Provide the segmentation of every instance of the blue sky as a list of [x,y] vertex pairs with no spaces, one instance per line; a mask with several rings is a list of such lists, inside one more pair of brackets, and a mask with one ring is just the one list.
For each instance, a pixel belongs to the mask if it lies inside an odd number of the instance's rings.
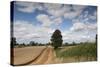
[[14,37],[16,37],[18,43],[29,43],[30,41],[34,41],[40,43],[45,43],[50,42],[50,39],[53,32],[57,29],[61,30],[62,36],[63,36],[63,40],[64,44],[66,42],[70,43],[74,41],[77,42],[85,42],[89,41],[94,42],[95,40],[95,36],[97,32],[97,7],[95,6],[79,5],[65,4],[49,3],[44,3],[28,2],[21,1],[18,1],[14,2],[14,20],[12,21],[14,24]]

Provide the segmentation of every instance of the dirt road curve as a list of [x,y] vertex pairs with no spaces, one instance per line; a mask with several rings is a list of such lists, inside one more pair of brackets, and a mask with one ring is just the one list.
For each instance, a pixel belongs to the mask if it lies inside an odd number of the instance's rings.
[[31,63],[29,64],[50,64],[54,62],[54,57],[55,59],[53,48],[49,47],[47,47],[43,53],[34,61]]
[[19,64],[18,64],[14,66],[27,65],[31,65],[44,64],[50,64],[54,63],[55,56],[53,48],[49,46],[50,47],[46,47],[39,56],[38,55],[35,59],[33,58],[28,62],[27,63]]

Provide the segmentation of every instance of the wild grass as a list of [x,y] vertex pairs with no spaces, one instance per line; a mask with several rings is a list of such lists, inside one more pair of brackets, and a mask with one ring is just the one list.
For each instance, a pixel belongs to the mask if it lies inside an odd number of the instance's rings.
[[[94,43],[83,43],[85,44],[80,44],[75,46],[75,47],[70,48],[63,51],[60,51],[64,49],[62,48],[63,49],[60,48],[56,50],[56,56],[59,58],[64,58],[71,57],[75,57],[75,59],[80,60],[81,57],[85,57],[88,61],[88,59],[92,60],[90,59],[94,58],[94,60],[97,60],[97,45]],[[66,48],[68,47],[72,47],[70,46],[66,46]]]

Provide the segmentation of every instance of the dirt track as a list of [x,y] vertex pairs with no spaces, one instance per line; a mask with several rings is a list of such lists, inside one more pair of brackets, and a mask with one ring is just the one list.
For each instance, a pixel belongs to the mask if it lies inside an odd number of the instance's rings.
[[[33,48],[30,49],[30,48],[18,49],[18,50],[16,50],[16,54],[18,54],[19,56],[16,56],[15,54],[14,58],[16,59],[14,60],[15,64],[13,64],[17,66],[17,65],[20,66],[21,65],[51,64],[51,63],[56,63],[54,61],[55,60],[55,54],[54,54],[54,51],[53,48],[49,46],[49,47],[44,48],[44,47],[40,49],[40,48],[35,48],[34,51],[32,51]],[[19,51],[25,50],[24,53]],[[25,57],[25,56],[23,56],[25,53],[27,56]],[[29,52],[30,50],[31,52]],[[17,53],[17,52],[19,52]],[[27,49],[27,50],[26,50]],[[27,53],[28,52],[28,53]],[[33,53],[33,54],[32,53]],[[23,55],[22,54],[23,54]],[[28,54],[28,55],[27,54]]]
[[50,64],[54,62],[54,57],[55,59],[53,48],[49,47],[47,47],[43,53],[34,61],[30,64]]

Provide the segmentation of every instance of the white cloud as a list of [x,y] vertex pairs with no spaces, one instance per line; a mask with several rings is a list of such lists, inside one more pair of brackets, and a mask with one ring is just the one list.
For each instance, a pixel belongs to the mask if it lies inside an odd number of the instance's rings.
[[[70,26],[70,29],[66,31],[65,29],[62,33],[64,42],[71,42],[75,41],[77,42],[86,41],[90,40],[88,41],[93,41],[93,40],[95,36],[95,34],[97,30],[97,25],[96,23],[92,23],[87,20],[94,19],[98,18],[96,17],[97,15],[96,10],[93,15],[89,15],[89,13],[87,10],[83,16],[83,11],[86,7],[87,6],[75,5],[71,5],[73,6],[68,5],[56,4],[46,3],[48,4],[42,4],[42,5],[39,3],[23,2],[16,2],[15,4],[19,6],[22,6],[17,8],[17,9],[22,12],[31,13],[35,11],[36,9],[41,10],[45,11],[44,12],[44,14],[41,13],[41,14],[36,15],[37,22],[38,20],[41,24],[40,26],[36,26],[29,22],[25,21],[15,21],[14,24],[14,35],[17,39],[20,42],[24,42],[32,40],[38,42],[46,43],[46,42],[50,41],[50,38],[55,29],[52,29],[52,25],[53,25],[57,26],[63,22],[63,19],[68,19],[72,20],[73,24],[71,28]],[[55,28],[57,28],[56,26]],[[46,13],[48,14],[45,14]],[[79,18],[76,18],[77,17]]]
[[70,12],[71,7],[68,5],[56,4],[52,3],[54,4],[44,4],[44,7],[47,9],[46,12],[55,17],[55,18],[65,16],[63,15],[67,12]]
[[43,26],[48,27],[53,23],[49,17],[48,15],[44,14],[40,14],[38,15],[37,15],[36,19],[40,22],[41,22]]
[[87,29],[91,31],[97,31],[97,23],[88,23],[87,25]]
[[72,31],[94,31],[95,30],[96,32],[97,28],[97,24],[95,23],[85,23],[79,22],[75,22],[71,28],[69,29]]
[[[36,42],[42,43],[40,42],[44,43],[49,41],[50,40],[51,32],[52,34],[54,30],[53,29],[44,27],[40,27],[36,26],[29,22],[25,21],[15,21],[14,24],[14,37],[16,37],[17,41],[21,43],[25,42],[26,43],[27,43],[32,40]],[[39,41],[38,42],[38,40],[39,40]],[[43,42],[43,40],[44,40],[44,41]]]
[[90,42],[94,42],[95,40],[95,33],[94,32],[92,33],[87,33],[84,31],[76,32],[68,31],[64,31],[63,33],[62,31],[63,41],[64,43],[68,42],[69,43],[76,42],[80,43],[78,42],[88,42],[86,41]]
[[79,16],[80,12],[76,12],[72,11],[74,12],[67,12],[64,14],[64,18],[71,19],[75,18],[75,17]]
[[88,41],[93,42],[95,41],[95,36],[97,32],[97,23],[93,23],[89,22],[85,23],[80,21],[80,19],[74,19],[73,21],[74,23],[73,24],[70,28],[70,29],[66,31],[66,30],[62,32],[64,42],[69,42],[67,43],[71,42],[70,43],[74,41],[77,42],[84,42]]
[[[29,41],[33,41],[41,43],[46,43],[50,41],[51,36],[54,31],[54,29],[47,27],[42,26],[40,27],[34,25],[29,22],[25,21],[15,21],[14,24],[14,36],[18,39],[16,40],[20,43],[24,43],[22,42],[28,43]],[[66,30],[68,31],[65,30],[63,31],[62,32],[63,40],[64,44],[65,42],[69,42],[70,43],[74,41],[77,42],[93,41],[94,41],[95,36],[95,32],[87,33],[84,31],[79,30],[81,31],[77,31],[79,32],[74,31]],[[88,27],[86,27],[89,32],[96,28],[96,24],[90,24],[89,22],[88,26],[84,24],[78,23],[74,23],[75,25],[70,28],[77,26],[78,28],[75,29],[81,28],[80,29],[84,30],[82,29],[85,29],[83,27],[86,26]],[[82,27],[80,26],[84,26]]]
[[49,9],[47,10],[53,10],[51,9],[55,10],[54,9],[56,10],[62,7],[62,4],[58,4],[52,3],[44,3],[45,8]]
[[75,17],[79,17],[82,13],[82,12],[86,7],[87,6],[77,5],[72,5],[72,6],[67,9],[71,8],[70,9],[70,11],[66,11],[64,14],[64,18],[70,19],[74,19]]
[[14,5],[18,5],[20,7],[17,7],[18,10],[22,12],[31,13],[35,11],[36,9],[41,10],[43,10],[44,9],[41,4],[37,3],[27,2],[21,2],[18,1],[14,3],[16,4]]
[[50,27],[52,24],[57,25],[61,24],[62,22],[62,18],[61,17],[55,18],[50,18],[52,17],[45,14],[40,14],[38,15],[37,15],[36,19],[43,24],[41,25],[45,27]]
[[23,21],[15,21],[14,24],[14,36],[19,39],[27,39],[28,37],[27,36],[31,34],[32,35],[36,34],[35,33],[34,34],[32,30],[34,30],[35,32],[34,27],[33,25],[28,23],[29,22]]
[[78,11],[84,11],[82,10],[87,7],[84,5],[85,6],[81,5],[73,5],[72,8],[73,6],[73,10]]
[[87,26],[83,23],[77,22],[75,23],[74,23],[72,27],[69,29],[72,31],[79,31],[84,30]]
[[45,10],[45,12],[46,12],[51,15],[52,15],[53,18],[64,17],[66,20],[66,18],[71,19],[75,18],[75,17],[79,16],[86,6],[76,5],[71,5],[73,6],[68,5],[64,4],[66,5],[60,4],[50,3],[46,3],[42,4],[38,3],[24,2],[18,2],[14,3],[20,6],[23,6],[21,7],[17,7],[18,10],[24,12],[30,13],[35,11],[36,9],[41,10]]
[[62,23],[62,21],[63,21],[61,17],[57,17],[59,18],[56,18],[53,20],[54,24],[58,25]]
[[89,15],[89,19],[96,20],[97,22],[97,13],[98,12],[94,11],[93,15]]
[[48,4],[44,4],[45,9],[46,7],[46,12],[47,12],[51,15],[55,17],[59,17],[63,16],[63,15],[65,11],[65,9],[63,9],[62,4],[57,4],[51,3],[53,4],[49,3],[46,3]]
[[51,15],[55,17],[63,17],[63,15],[65,19],[66,18],[71,19],[77,17],[75,16],[79,16],[86,6],[76,5],[71,5],[73,6],[68,5],[56,4],[52,3],[54,4],[43,4],[46,6],[44,6],[47,10],[46,11]]

